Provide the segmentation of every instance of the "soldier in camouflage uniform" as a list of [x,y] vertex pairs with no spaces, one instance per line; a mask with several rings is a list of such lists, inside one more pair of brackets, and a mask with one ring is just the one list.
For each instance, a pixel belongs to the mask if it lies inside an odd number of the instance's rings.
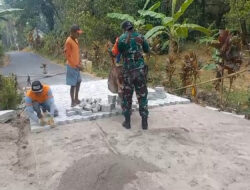
[[145,131],[148,127],[148,121],[147,123],[148,115],[148,102],[147,97],[148,91],[146,82],[147,68],[144,62],[143,52],[149,53],[150,49],[147,42],[142,35],[134,31],[132,23],[128,21],[124,21],[121,26],[125,33],[119,37],[118,48],[119,52],[122,54],[123,62],[123,78],[124,82],[123,87],[123,96],[122,105],[123,113],[125,117],[125,121],[123,122],[123,126],[128,129],[132,128],[131,127],[130,121],[132,102],[132,98],[134,90],[135,89],[139,105],[139,111],[142,118],[142,127]]

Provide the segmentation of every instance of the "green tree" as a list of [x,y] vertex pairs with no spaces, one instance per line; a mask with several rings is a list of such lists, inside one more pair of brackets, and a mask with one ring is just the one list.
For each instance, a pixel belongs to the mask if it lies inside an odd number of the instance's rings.
[[164,14],[149,10],[141,10],[139,11],[140,15],[145,16],[149,16],[157,19],[161,19],[161,25],[155,27],[148,31],[145,37],[150,39],[158,36],[163,34],[167,34],[169,37],[169,52],[172,53],[176,53],[179,49],[179,42],[180,38],[187,38],[188,36],[189,30],[194,30],[199,31],[206,34],[210,34],[210,30],[199,25],[186,23],[185,21],[181,24],[178,23],[180,17],[184,14],[188,7],[192,4],[194,0],[187,0],[182,4],[177,12],[176,13],[176,8],[177,0],[172,0],[172,7],[171,16],[169,17]]
[[227,22],[229,27],[236,30],[240,30],[242,34],[242,40],[245,45],[246,45],[248,40],[247,41],[248,34],[250,30],[250,0],[227,0],[230,6],[230,11],[226,16]]

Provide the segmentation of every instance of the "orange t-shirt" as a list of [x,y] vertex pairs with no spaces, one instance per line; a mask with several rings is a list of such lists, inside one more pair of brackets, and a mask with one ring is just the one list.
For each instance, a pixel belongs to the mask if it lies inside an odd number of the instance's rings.
[[31,90],[29,90],[26,94],[27,98],[28,97],[33,101],[40,102],[38,103],[43,103],[50,98],[51,98],[53,97],[49,94],[50,88],[48,85],[43,85],[43,91],[40,93],[36,93]]
[[77,39],[74,40],[70,37],[68,37],[65,43],[64,51],[67,61],[67,65],[68,63],[71,67],[76,68],[76,66],[80,64],[80,51],[78,41]]
[[119,38],[116,38],[116,41],[112,49],[112,53],[115,57],[116,56],[119,54],[118,46]]

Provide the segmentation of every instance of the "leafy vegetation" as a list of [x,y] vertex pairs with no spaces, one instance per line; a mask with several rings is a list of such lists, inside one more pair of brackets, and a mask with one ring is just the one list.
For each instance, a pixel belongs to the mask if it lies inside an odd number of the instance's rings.
[[[216,77],[219,73],[217,69],[223,68],[227,71],[228,63],[234,63],[229,56],[235,52],[238,56],[241,49],[246,49],[249,42],[250,25],[249,0],[135,0],[119,1],[109,0],[26,0],[21,1],[11,0],[4,0],[7,7],[25,9],[14,17],[9,15],[10,19],[0,26],[4,47],[12,48],[16,43],[22,48],[29,45],[44,55],[58,59],[63,63],[63,48],[66,38],[69,34],[69,28],[73,23],[77,23],[84,30],[84,34],[80,36],[81,52],[84,56],[93,61],[93,72],[99,76],[106,77],[110,69],[111,61],[106,48],[106,44],[114,41],[123,32],[120,27],[121,20],[129,20],[134,23],[136,29],[147,37],[153,54],[146,60],[149,67],[149,73],[148,80],[150,86],[163,85],[179,94],[184,94],[184,90],[174,91],[176,89],[184,86],[188,84],[193,84]],[[227,107],[233,107],[233,109],[244,110],[244,106],[247,105],[246,88],[243,89],[235,80],[234,87],[231,87],[229,80],[225,80],[222,89],[220,81],[217,83],[223,93],[222,98],[226,101]],[[209,104],[215,105],[219,104],[220,96],[211,82],[192,89],[187,94],[196,94],[199,100],[204,100]],[[219,29],[225,29],[229,30],[232,37],[230,40],[230,51],[223,51],[223,45],[212,50],[211,46],[218,38],[219,34]],[[189,63],[193,61],[191,54],[194,50],[195,54],[195,60],[196,66],[191,68]],[[39,40],[34,39],[34,31],[40,31],[41,34]],[[233,73],[240,69],[235,69],[237,64],[233,64]],[[238,45],[235,44],[235,36],[240,40]]]
[[189,30],[194,30],[202,32],[206,34],[210,34],[210,30],[196,24],[191,24],[184,22],[180,25],[178,22],[180,18],[185,12],[189,6],[193,3],[194,0],[187,0],[182,4],[177,12],[175,12],[176,8],[177,0],[173,0],[172,3],[172,7],[171,16],[169,17],[164,15],[164,14],[149,10],[145,11],[146,10],[139,11],[140,14],[144,16],[148,16],[152,17],[156,19],[161,19],[161,25],[157,26],[156,26],[150,30],[146,33],[145,37],[150,39],[156,37],[165,33],[169,36],[169,43],[170,47],[169,49],[169,53],[175,53],[180,50],[179,49],[179,42],[180,38],[187,38]]
[[21,96],[17,89],[17,82],[15,76],[5,77],[1,75],[0,76],[0,110],[11,109],[16,109],[17,107],[21,102]]

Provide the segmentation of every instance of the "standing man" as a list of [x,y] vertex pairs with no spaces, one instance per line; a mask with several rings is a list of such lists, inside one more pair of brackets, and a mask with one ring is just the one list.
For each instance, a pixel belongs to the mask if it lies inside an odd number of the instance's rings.
[[143,52],[149,53],[150,49],[148,44],[143,35],[140,34],[134,31],[133,23],[126,21],[121,24],[122,29],[124,30],[124,34],[119,37],[118,48],[119,52],[122,54],[123,60],[123,78],[124,82],[123,87],[123,96],[122,105],[123,113],[125,117],[125,121],[123,122],[123,126],[127,129],[131,128],[130,120],[131,114],[132,100],[134,89],[135,89],[137,97],[139,104],[139,110],[142,120],[142,128],[147,131],[148,125],[148,103],[147,96],[148,92],[146,83],[147,67],[144,62]]
[[71,32],[69,37],[67,38],[64,51],[67,61],[67,63],[66,84],[71,86],[70,90],[71,102],[71,107],[73,107],[80,103],[80,101],[78,97],[81,81],[82,81],[80,72],[81,66],[80,50],[78,41],[79,35],[83,33],[83,32],[79,27],[78,25],[73,25],[71,28]]
[[40,81],[34,81],[31,86],[31,90],[27,91],[25,99],[25,102],[26,106],[25,111],[29,118],[38,124],[42,125],[42,126],[46,124],[44,117],[41,111],[41,108],[44,113],[47,111],[49,112],[50,118],[47,124],[52,125],[54,124],[54,117],[58,116],[58,111],[56,108],[52,92],[49,86],[41,83]]

